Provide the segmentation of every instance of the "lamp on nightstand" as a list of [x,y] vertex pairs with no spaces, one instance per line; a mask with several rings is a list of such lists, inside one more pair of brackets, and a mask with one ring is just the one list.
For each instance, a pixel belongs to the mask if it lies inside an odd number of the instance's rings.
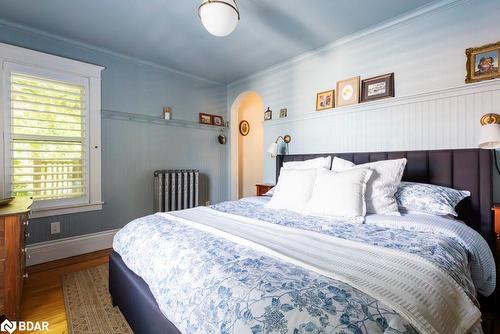
[[267,152],[271,154],[272,157],[276,157],[278,153],[278,142],[281,138],[283,141],[287,146],[287,152],[288,150],[288,145],[291,141],[291,137],[290,135],[286,135],[284,136],[278,136],[276,140],[268,147]]
[[[484,149],[494,149],[500,148],[500,115],[494,113],[490,113],[482,116],[480,122],[481,124],[480,131],[479,148]],[[497,156],[496,151],[494,151],[495,167],[500,175],[500,169],[498,165]]]

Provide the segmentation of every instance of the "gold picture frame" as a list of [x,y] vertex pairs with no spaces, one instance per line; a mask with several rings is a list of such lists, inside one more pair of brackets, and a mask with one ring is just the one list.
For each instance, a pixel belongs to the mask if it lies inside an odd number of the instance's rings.
[[337,82],[336,87],[336,106],[338,107],[350,105],[359,103],[360,99],[360,76],[345,79]]
[[466,58],[467,56],[466,69],[466,74],[465,83],[471,83],[498,78],[500,78],[500,68],[499,64],[500,58],[500,42],[496,42],[478,47],[469,48],[465,50]]
[[320,111],[328,109],[334,108],[335,104],[335,90],[327,90],[329,91],[325,91],[318,93],[317,92],[316,103],[316,111]]

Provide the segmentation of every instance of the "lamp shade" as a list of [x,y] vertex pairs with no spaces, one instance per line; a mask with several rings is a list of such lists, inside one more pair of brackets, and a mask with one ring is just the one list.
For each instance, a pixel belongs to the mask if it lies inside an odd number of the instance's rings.
[[203,25],[208,32],[215,36],[222,37],[230,34],[235,29],[239,19],[239,14],[235,0],[204,0],[199,8],[199,16]]
[[278,151],[278,144],[275,142],[274,142],[268,147],[267,152],[271,154],[273,157],[277,155]]
[[500,148],[500,124],[493,123],[495,124],[485,124],[480,127],[479,143],[479,147],[483,149],[493,149]]

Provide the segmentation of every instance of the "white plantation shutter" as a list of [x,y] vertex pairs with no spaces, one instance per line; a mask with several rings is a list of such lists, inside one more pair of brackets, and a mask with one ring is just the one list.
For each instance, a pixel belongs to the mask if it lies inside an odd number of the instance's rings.
[[15,196],[31,196],[34,200],[31,217],[35,218],[102,209],[101,176],[101,72],[104,68],[100,66],[0,43],[0,132],[0,197]]
[[11,142],[10,153],[10,188],[12,196],[31,196],[36,200],[47,200],[86,197],[86,186],[87,168],[85,156],[85,139],[86,131],[85,126],[86,90],[84,85],[60,81],[18,72],[10,72],[10,136]]

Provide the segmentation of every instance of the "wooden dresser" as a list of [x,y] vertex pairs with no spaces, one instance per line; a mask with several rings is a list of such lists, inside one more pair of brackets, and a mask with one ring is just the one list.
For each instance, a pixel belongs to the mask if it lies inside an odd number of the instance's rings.
[[25,240],[27,236],[26,230],[28,223],[28,216],[32,202],[31,198],[25,197],[17,197],[8,205],[4,206],[0,206],[0,316],[4,316],[11,320],[18,320],[20,316],[20,310],[23,286],[23,280],[26,276],[25,269],[26,252],[25,245]]

